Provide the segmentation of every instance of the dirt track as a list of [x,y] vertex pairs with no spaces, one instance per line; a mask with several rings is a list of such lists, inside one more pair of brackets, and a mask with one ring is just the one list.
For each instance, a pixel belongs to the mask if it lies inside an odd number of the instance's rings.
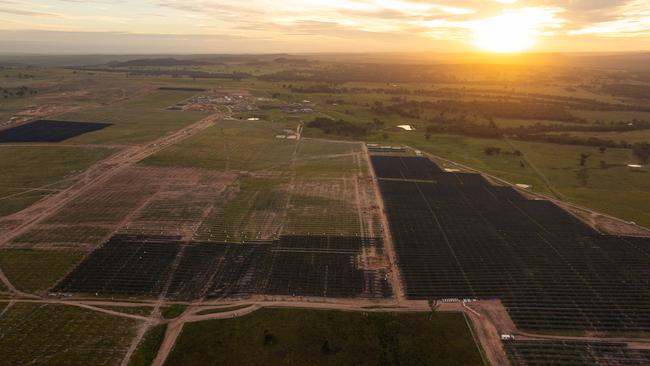
[[[213,114],[193,124],[150,143],[127,148],[92,166],[82,173],[76,183],[66,189],[53,194],[24,210],[4,218],[3,221],[9,222],[14,221],[19,223],[2,234],[0,238],[0,247],[5,246],[17,237],[26,232],[40,222],[57,211],[69,202],[95,187],[103,183],[124,169],[136,163],[213,125],[220,118],[220,114]],[[31,296],[15,289],[0,268],[0,281],[9,289],[11,294],[23,297]]]
[[145,145],[130,147],[94,165],[81,174],[82,178],[69,188],[52,195],[24,210],[3,219],[6,220],[20,220],[20,224],[3,235],[0,239],[0,247],[5,245],[34,226],[39,222],[55,212],[69,202],[112,177],[123,169],[140,161],[213,125],[220,116],[212,115],[182,129]]
[[[114,316],[125,317],[138,321],[138,334],[125,354],[122,364],[126,365],[146,331],[152,326],[163,323],[168,323],[167,333],[153,365],[163,365],[186,323],[243,316],[265,307],[275,307],[354,311],[392,311],[396,312],[431,311],[430,305],[425,301],[414,301],[405,299],[397,265],[395,253],[375,175],[368,162],[368,167],[373,182],[384,233],[384,243],[389,260],[391,284],[396,295],[395,299],[379,300],[356,299],[346,300],[340,299],[267,297],[242,301],[200,301],[188,304],[188,309],[178,318],[170,321],[162,319],[159,308],[171,304],[162,297],[156,300],[140,302],[42,298],[17,290],[0,270],[0,280],[8,288],[12,298],[0,300],[7,303],[25,302],[73,306]],[[215,123],[220,115],[212,115],[185,128],[146,145],[129,147],[89,168],[78,182],[69,188],[54,194],[23,211],[11,216],[11,220],[19,220],[19,224],[0,238],[0,246],[6,245],[75,198],[92,188],[98,186],[124,169],[151,155],[187,138]],[[478,301],[467,304],[459,303],[441,303],[435,311],[465,313],[472,326],[475,337],[482,347],[486,357],[492,365],[508,365],[499,336],[504,333],[514,334],[523,339],[566,339],[594,341],[622,341],[636,348],[650,347],[650,340],[613,338],[547,336],[518,332],[502,304],[497,301]],[[152,306],[152,316],[147,317],[106,309],[99,306],[127,307]],[[198,315],[198,311],[243,305],[248,303],[248,307],[221,313]],[[364,148],[362,156],[368,161],[368,151]]]
[[372,167],[370,161],[368,150],[364,143],[363,154],[367,164],[369,173],[373,183],[373,188],[378,206],[379,214],[383,229],[383,234],[384,246],[388,256],[391,284],[394,295],[399,304],[405,300],[404,293],[405,295],[402,285],[399,270],[397,266],[397,258],[394,247],[383,200],[381,196],[378,180]]
[[[478,173],[491,180],[507,186],[511,187],[527,196],[531,196],[550,201],[570,212],[575,215],[598,231],[604,231],[616,235],[625,235],[650,237],[650,229],[637,224],[628,222],[619,218],[606,214],[578,205],[560,200],[556,198],[539,193],[532,192],[528,190],[523,190],[512,183],[490,174],[450,160],[430,153],[425,153],[426,156],[437,160],[446,162],[470,172]],[[409,146],[405,145],[409,149],[416,150]],[[589,218],[584,218],[586,214]]]

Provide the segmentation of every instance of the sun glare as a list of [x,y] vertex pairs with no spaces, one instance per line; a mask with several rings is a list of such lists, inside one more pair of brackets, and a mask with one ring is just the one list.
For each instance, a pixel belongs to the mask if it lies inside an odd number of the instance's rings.
[[525,51],[533,47],[538,34],[537,27],[539,20],[535,13],[525,12],[520,12],[516,13],[505,14],[492,18],[482,20],[475,23],[474,30],[473,44],[477,47],[486,51],[498,53],[515,53]]

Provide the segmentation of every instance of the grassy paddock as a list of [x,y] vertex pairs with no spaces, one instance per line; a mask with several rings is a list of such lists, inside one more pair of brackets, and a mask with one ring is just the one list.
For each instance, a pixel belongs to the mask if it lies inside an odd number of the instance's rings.
[[[550,183],[553,187],[565,200],[625,219],[634,221],[646,227],[650,226],[650,173],[631,170],[626,164],[637,163],[631,151],[624,149],[609,149],[604,153],[600,153],[597,148],[513,141],[514,146],[523,151],[527,159]],[[590,155],[584,167],[579,164],[580,156],[584,153]]]
[[158,166],[173,166],[194,167],[219,170],[241,170],[245,171],[264,170],[283,170],[288,167],[296,142],[289,140],[276,139],[275,135],[286,126],[277,123],[244,121],[221,121],[215,126],[200,133],[145,160],[143,164]]
[[122,103],[64,114],[58,118],[64,120],[109,123],[114,124],[103,130],[78,136],[67,141],[78,143],[129,144],[136,144],[154,140],[168,133],[179,129],[208,115],[207,113],[170,111],[166,108],[191,97],[197,93],[192,92],[172,91],[159,91],[154,93],[132,99]]
[[19,303],[12,306],[0,319],[0,352],[3,365],[116,365],[125,354],[131,340],[135,334],[135,321],[70,306],[58,305],[26,304]]
[[189,324],[185,326],[169,359],[167,365],[349,365],[483,365],[481,356],[462,315],[453,313],[421,313],[413,314],[367,313],[289,309],[263,309],[242,318],[208,321]]
[[166,319],[172,319],[176,318],[182,314],[187,308],[187,306],[186,305],[178,304],[173,304],[173,305],[166,307],[162,308],[161,311],[161,315]]
[[[561,199],[646,226],[650,226],[650,182],[647,172],[640,172],[629,169],[626,165],[638,162],[629,149],[609,149],[604,153],[600,153],[597,148],[592,147],[529,142],[513,140],[509,143],[501,139],[483,139],[452,135],[433,135],[429,141],[420,133],[394,133],[389,136],[389,144],[401,143],[458,162],[501,178],[513,183],[529,184],[535,192],[557,196]],[[498,147],[505,151],[521,150],[523,156],[505,155],[487,156],[484,151],[486,147]],[[580,166],[580,156],[582,153],[590,154],[585,166]]]
[[0,251],[0,267],[5,274],[17,289],[28,292],[41,292],[46,290],[51,287],[69,271],[80,261],[84,254],[83,252],[77,251],[58,250],[54,251],[44,250],[20,249],[4,249]]
[[133,354],[129,363],[129,366],[149,366],[155,358],[164,339],[164,336],[167,328],[167,324],[162,324],[149,329]]
[[537,191],[543,193],[550,193],[544,183],[531,167],[521,157],[510,155],[489,156],[484,153],[485,149],[489,147],[497,147],[504,151],[513,151],[512,147],[505,141],[501,139],[488,139],[476,138],[453,135],[433,135],[430,140],[426,139],[422,133],[392,133],[389,138],[388,144],[405,144],[417,149],[487,172],[513,183],[520,183],[530,185]]
[[70,184],[73,180],[61,181],[74,177],[96,162],[116,152],[112,149],[57,146],[40,147],[26,146],[0,146],[0,161],[2,161],[2,172],[0,176],[0,217],[5,216],[24,209],[54,191],[48,189],[60,189]]

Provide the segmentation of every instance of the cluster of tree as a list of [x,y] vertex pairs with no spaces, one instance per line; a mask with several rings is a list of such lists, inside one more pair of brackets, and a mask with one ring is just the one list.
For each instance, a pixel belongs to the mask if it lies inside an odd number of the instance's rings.
[[582,122],[582,120],[568,112],[565,106],[558,104],[551,104],[536,102],[512,101],[495,101],[477,100],[471,101],[449,100],[442,100],[435,102],[422,102],[433,104],[426,107],[437,110],[451,112],[474,112],[490,118],[509,118],[532,119],[553,120],[569,122]]
[[640,143],[635,143],[632,147],[633,154],[642,162],[646,165],[650,160],[650,143],[648,142],[642,142]]
[[6,73],[5,78],[9,78],[26,79],[34,79],[35,77],[35,75],[31,74],[20,73],[16,74],[12,74],[12,75],[7,74]]
[[302,65],[302,66],[311,64],[318,63],[318,61],[299,58],[287,57],[281,57],[274,59],[273,62],[281,64],[296,65]]
[[501,138],[503,135],[501,131],[487,124],[459,123],[447,123],[443,124],[428,125],[424,133],[429,135],[437,133],[441,133],[458,134],[468,136],[486,138]]
[[122,62],[115,61],[107,63],[107,66],[114,68],[133,67],[163,67],[186,66],[196,66],[209,65],[213,64],[209,62],[187,59],[183,59],[181,60],[173,58],[147,58],[143,59],[139,59]]
[[25,86],[13,88],[0,88],[0,94],[2,94],[3,99],[8,99],[12,97],[21,97],[38,94],[38,90],[30,88]]
[[619,141],[615,141],[610,139],[604,139],[593,137],[583,137],[566,134],[558,134],[554,135],[548,134],[529,134],[525,135],[517,135],[515,138],[517,139],[536,142],[552,143],[566,145],[574,145],[587,146],[599,148],[616,148],[631,149],[633,145],[623,140]]
[[224,79],[239,80],[251,78],[251,74],[239,72],[227,73],[216,73],[197,70],[169,69],[146,70],[148,69],[136,70],[128,70],[116,68],[100,68],[92,67],[90,68],[70,68],[71,70],[91,72],[127,73],[127,76],[169,76],[174,78],[219,79]]
[[427,111],[434,111],[438,112],[442,115],[449,113],[462,114],[474,114],[487,119],[492,118],[510,118],[551,120],[580,123],[584,121],[568,112],[564,106],[557,104],[549,104],[533,102],[505,101],[496,101],[476,100],[472,101],[450,100],[440,100],[436,101],[404,101],[385,106],[382,102],[376,102],[370,109],[375,113],[381,115],[387,114],[389,115],[396,114],[405,117],[418,118]]
[[322,117],[318,117],[307,124],[307,127],[319,129],[325,133],[328,134],[358,138],[369,134],[381,128],[384,124],[383,122],[377,119],[370,123],[360,124],[353,123],[342,119],[336,120]]
[[332,94],[336,94],[343,93],[342,89],[337,88],[326,84],[316,84],[318,85],[303,86],[299,87],[291,86],[290,89],[293,93],[313,93]]
[[483,100],[488,100],[499,103],[507,102],[516,102],[536,104],[555,104],[567,109],[610,111],[630,110],[643,111],[648,111],[650,108],[642,105],[628,105],[608,103],[597,101],[592,99],[536,93],[525,93],[512,90],[484,89],[468,89],[464,87],[462,88],[451,88],[441,89],[440,92],[445,92],[450,94],[455,93],[457,98],[462,98],[466,99],[470,97]]
[[[618,141],[593,137],[583,137],[567,134],[518,133],[509,136],[516,139],[535,142],[556,143],[555,144],[589,146],[603,149],[612,148],[634,149],[637,144],[631,144],[624,140]],[[445,133],[456,134],[474,137],[487,138],[501,138],[505,135],[504,130],[498,128],[491,124],[480,124],[468,123],[457,119],[454,123],[449,123],[430,125],[425,129],[425,137],[428,138],[435,133]],[[644,144],[635,148],[640,151],[644,151]]]
[[454,75],[442,70],[442,67],[427,65],[405,65],[383,64],[345,64],[341,63],[333,67],[314,69],[295,68],[261,76],[261,79],[273,81],[297,81],[330,82],[338,83],[349,82],[380,82],[384,83],[429,82],[451,83],[459,81]]
[[293,85],[282,85],[296,92],[305,93],[354,94],[377,94],[411,96],[423,96],[439,98],[473,98],[483,100],[493,100],[501,104],[505,101],[544,104],[557,104],[567,108],[589,110],[650,110],[648,107],[606,103],[590,99],[575,97],[533,93],[517,92],[513,90],[504,90],[492,88],[481,88],[449,87],[434,89],[411,89],[395,85],[390,87],[378,88],[356,87],[339,87],[330,82],[328,84],[294,88]]
[[489,156],[499,155],[503,154],[504,155],[510,155],[519,157],[523,155],[522,151],[517,150],[511,151],[506,150],[506,151],[502,150],[502,148],[498,147],[488,147],[484,149],[484,153]]
[[650,129],[650,121],[633,120],[626,122],[621,121],[617,122],[613,122],[607,125],[603,124],[589,125],[590,124],[582,125],[559,124],[555,123],[547,124],[537,123],[533,125],[516,127],[501,128],[502,133],[508,135],[553,132],[567,132],[571,131],[582,132],[621,132],[645,130]]
[[217,73],[195,70],[133,70],[127,75],[138,76],[170,76],[174,78],[219,79],[225,79],[240,80],[252,77],[251,74],[239,72],[227,73]]
[[378,115],[383,116],[397,115],[406,118],[421,118],[421,110],[416,104],[405,102],[394,104],[390,104],[386,105],[380,101],[375,101],[373,105],[369,108],[372,112]]
[[608,93],[615,95],[633,98],[644,99],[650,99],[650,86],[646,85],[638,84],[611,84],[602,86],[602,90]]

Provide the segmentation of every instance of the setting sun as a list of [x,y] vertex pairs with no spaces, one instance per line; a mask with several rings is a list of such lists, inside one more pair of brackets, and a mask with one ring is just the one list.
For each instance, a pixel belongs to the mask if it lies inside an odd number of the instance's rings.
[[476,21],[473,26],[474,31],[473,38],[473,44],[477,47],[486,51],[501,53],[515,53],[525,51],[530,49],[534,46],[539,33],[540,26],[545,25],[551,17],[548,12],[537,9],[524,9],[519,11],[504,14],[491,18]]
[[484,50],[493,52],[508,53],[520,52],[529,49],[533,46],[536,37],[534,29],[523,19],[521,19],[514,15],[504,15],[480,22],[475,31],[474,36],[474,45]]

